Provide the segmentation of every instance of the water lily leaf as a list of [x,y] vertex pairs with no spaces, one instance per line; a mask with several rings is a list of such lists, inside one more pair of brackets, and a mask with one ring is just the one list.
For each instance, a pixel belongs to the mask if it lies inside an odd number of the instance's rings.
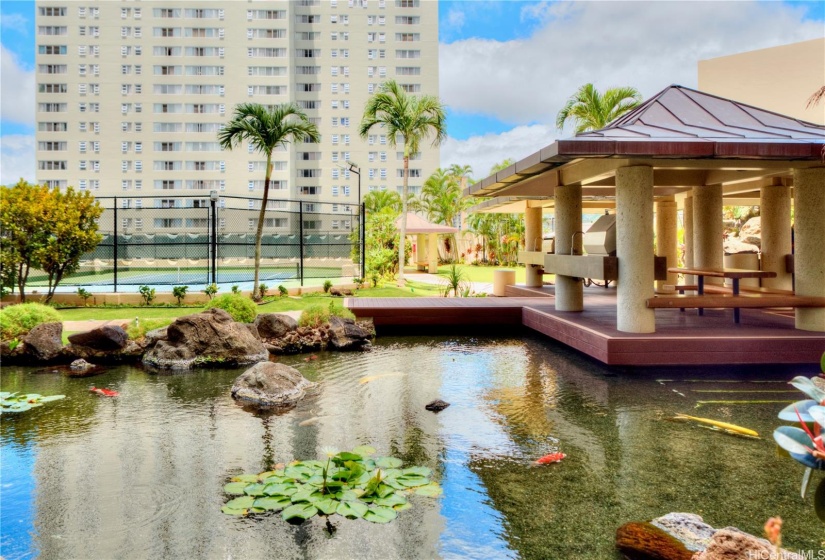
[[361,461],[363,457],[355,453],[347,452],[341,452],[332,459],[337,463],[342,464],[348,461]]
[[825,391],[824,391],[814,384],[812,380],[803,376],[797,376],[790,381],[791,385],[808,395],[812,399],[821,402],[825,399]]
[[318,513],[318,509],[310,504],[306,503],[299,503],[288,506],[282,511],[282,516],[284,520],[288,521],[292,519],[301,519],[305,520],[312,517]]
[[275,471],[266,471],[258,474],[258,478],[260,481],[264,481],[268,478],[272,476],[276,476],[278,473]]
[[352,474],[349,469],[340,469],[330,476],[334,480],[348,480]]
[[322,468],[326,465],[326,461],[312,460],[301,461],[297,466],[300,467],[302,466],[311,469],[317,469]]
[[394,493],[394,489],[382,483],[377,487],[375,494],[380,498],[384,498]]
[[361,518],[368,512],[368,507],[363,503],[352,501],[348,501],[339,503],[336,512],[344,517],[352,519],[357,518]]
[[253,496],[261,496],[265,495],[265,489],[266,485],[258,483],[254,484],[251,484],[245,487],[244,491],[246,495]]
[[65,398],[65,395],[50,395],[52,396],[47,396],[39,398],[39,402],[44,403],[50,402],[63,399]]
[[389,479],[384,481],[384,484],[394,489],[394,490],[401,491],[409,488],[403,484],[396,479]]
[[316,501],[313,504],[320,512],[326,515],[331,515],[336,513],[339,506],[341,502],[338,501],[329,497]]
[[42,395],[38,394],[26,394],[25,396],[25,400],[38,400],[42,398]]
[[292,504],[288,497],[278,496],[280,497],[264,497],[256,499],[253,505],[255,508],[259,508],[266,511],[279,511]]
[[231,478],[231,481],[235,482],[239,482],[254,483],[258,482],[258,474],[243,474]]
[[18,393],[6,392],[0,392],[0,400],[4,400],[12,396],[17,394]]
[[430,497],[437,497],[443,494],[443,490],[439,484],[435,482],[432,482],[426,485],[415,488],[415,494]]
[[397,512],[393,509],[389,507],[378,506],[374,506],[367,511],[364,515],[365,520],[375,523],[388,523],[397,517]]
[[318,487],[322,486],[324,482],[324,477],[321,475],[314,475],[306,482],[307,484],[312,485]]
[[291,500],[293,503],[304,502],[308,502],[313,495],[317,493],[319,497],[321,494],[317,492],[316,488],[310,486],[301,489],[297,491],[291,495]]
[[264,494],[270,496],[275,496],[279,495],[284,496],[290,496],[299,490],[296,485],[292,483],[279,483],[277,484],[267,484],[264,489]]
[[31,409],[32,405],[28,403],[24,402],[15,402],[5,409],[4,412],[12,412],[14,413],[27,411]]
[[813,400],[803,400],[789,405],[779,412],[778,418],[784,421],[797,422],[799,421],[796,411],[798,410],[803,421],[808,422],[814,422],[813,418],[808,414],[808,410],[813,406],[817,406],[819,403]]
[[380,506],[391,507],[402,505],[408,503],[406,499],[402,496],[394,493],[385,497],[375,499],[373,503]]
[[371,446],[367,445],[363,445],[355,448],[351,451],[355,454],[362,456],[362,457],[372,455],[377,451]]
[[224,492],[228,494],[235,495],[243,495],[246,487],[248,483],[240,482],[232,482],[224,485]]
[[225,514],[230,515],[241,516],[245,515],[249,512],[247,509],[243,509],[231,508],[225,506],[220,510]]
[[390,469],[400,467],[403,463],[401,459],[393,457],[382,457],[375,460],[375,465],[380,468]]
[[338,500],[348,502],[353,502],[358,500],[359,496],[352,490],[344,490],[346,491],[337,492],[335,495]]
[[243,496],[229,501],[225,505],[226,508],[235,509],[247,509],[253,506],[255,498],[248,496]]
[[265,485],[283,483],[286,479],[281,475],[272,475],[262,479],[262,483],[267,484]]
[[398,483],[406,487],[416,487],[423,486],[429,484],[430,480],[426,477],[418,475],[402,475],[396,479]]
[[404,511],[412,508],[412,505],[408,502],[403,503],[405,504],[401,504],[394,506],[393,505],[393,509],[397,511]]
[[776,442],[780,447],[792,454],[809,454],[808,449],[812,447],[813,443],[807,433],[800,428],[789,426],[780,426],[775,430],[773,435]]
[[313,475],[312,471],[310,468],[302,466],[290,466],[285,469],[284,475],[286,478],[290,478],[297,481],[304,482],[308,481]]
[[428,477],[432,475],[432,471],[430,468],[422,466],[416,466],[403,469],[402,474],[407,475],[416,475],[424,477]]

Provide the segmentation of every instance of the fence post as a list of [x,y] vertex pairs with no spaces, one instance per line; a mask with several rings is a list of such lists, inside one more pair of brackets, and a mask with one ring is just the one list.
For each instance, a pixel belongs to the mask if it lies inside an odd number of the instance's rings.
[[362,280],[366,280],[365,253],[365,229],[366,207],[365,203],[362,202],[360,209],[359,227],[360,255],[360,265],[361,271],[360,276]]
[[300,284],[303,288],[304,280],[304,251],[303,228],[303,203],[299,201],[299,252],[300,274]]
[[217,284],[216,266],[217,256],[217,229],[218,225],[217,214],[217,201],[214,196],[210,196],[211,216],[210,227],[211,225],[211,269],[212,283]]
[[117,197],[114,197],[113,222],[112,231],[113,229],[113,292],[117,293],[118,275],[118,237],[117,232],[118,228],[117,223],[118,223],[117,210]]

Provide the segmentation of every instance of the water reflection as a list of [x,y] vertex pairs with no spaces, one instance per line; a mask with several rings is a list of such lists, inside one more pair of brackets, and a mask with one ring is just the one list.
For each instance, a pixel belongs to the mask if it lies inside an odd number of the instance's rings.
[[[88,393],[87,382],[5,368],[2,389],[68,395],[66,399],[15,417],[2,417],[3,489],[3,553],[5,558],[26,558],[37,551],[45,558],[219,557],[348,558],[611,558],[614,529],[625,520],[648,518],[674,510],[697,511],[718,526],[733,524],[756,533],[768,515],[781,515],[786,521],[785,541],[792,546],[814,546],[822,534],[811,507],[796,497],[801,470],[776,455],[770,441],[741,440],[665,420],[677,412],[690,412],[706,388],[720,384],[687,382],[697,377],[697,371],[667,371],[667,384],[657,383],[658,373],[619,375],[544,340],[449,338],[382,339],[371,353],[359,354],[322,354],[319,360],[284,359],[320,386],[295,408],[281,415],[253,415],[233,403],[228,391],[239,371],[213,370],[158,376],[131,367],[116,368],[95,379],[95,384],[119,390],[121,397],[107,400]],[[339,520],[331,538],[318,518],[297,528],[274,516],[242,520],[221,514],[223,483],[234,474],[267,470],[275,463],[320,456],[322,446],[347,449],[364,444],[434,470],[446,492],[440,500],[413,497],[414,506],[389,525]],[[777,406],[709,405],[701,413],[771,433]],[[537,468],[533,460],[559,448],[569,456],[560,464]],[[752,389],[749,378],[776,379],[777,372],[737,376],[739,390]],[[424,409],[424,405],[439,397],[452,405],[438,415]],[[24,519],[11,530],[6,522],[8,511]]]

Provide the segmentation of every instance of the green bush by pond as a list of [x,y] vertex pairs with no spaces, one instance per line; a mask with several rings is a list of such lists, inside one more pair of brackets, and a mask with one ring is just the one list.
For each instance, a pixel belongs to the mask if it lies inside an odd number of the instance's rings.
[[335,316],[344,318],[355,319],[355,315],[348,309],[336,306],[331,302],[329,306],[318,304],[311,305],[303,310],[299,320],[299,325],[305,327],[318,328],[329,322],[331,316]]
[[0,339],[5,340],[10,340],[24,335],[28,333],[36,326],[43,323],[54,322],[61,322],[62,320],[59,314],[56,310],[49,306],[37,303],[22,303],[3,308],[0,312]]
[[230,293],[215,297],[204,306],[208,309],[217,307],[228,312],[236,322],[247,323],[254,321],[257,314],[257,306],[252,300],[239,294],[234,294]]

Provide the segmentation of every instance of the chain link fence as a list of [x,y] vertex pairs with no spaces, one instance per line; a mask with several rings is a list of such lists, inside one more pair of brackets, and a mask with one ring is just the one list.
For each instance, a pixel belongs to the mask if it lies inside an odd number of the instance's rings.
[[[79,271],[61,281],[61,286],[112,287],[116,292],[119,287],[146,285],[154,286],[228,284],[251,288],[254,274],[255,239],[261,204],[260,198],[226,197],[143,196],[139,199],[128,197],[97,197],[104,210],[99,222],[99,231],[103,237],[96,249],[82,257]],[[272,287],[284,282],[303,282],[309,279],[353,278],[363,275],[360,257],[363,253],[361,220],[363,208],[352,204],[275,199],[268,201],[264,222],[261,250],[260,282]],[[45,275],[32,272],[28,285],[35,287],[45,283]]]

